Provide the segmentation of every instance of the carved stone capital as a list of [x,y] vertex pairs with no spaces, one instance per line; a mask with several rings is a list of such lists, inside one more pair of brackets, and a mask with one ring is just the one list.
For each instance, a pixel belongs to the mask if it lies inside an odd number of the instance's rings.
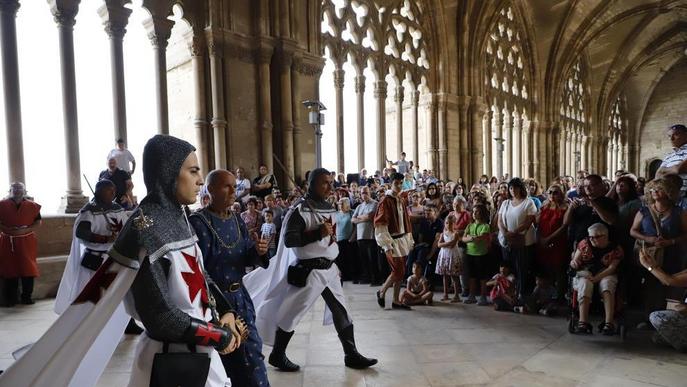
[[258,48],[255,53],[255,59],[258,64],[263,65],[267,64],[268,65],[270,64],[274,53],[274,48],[272,47],[268,47],[264,46],[259,48]]
[[78,9],[80,0],[48,0],[50,7],[52,15],[53,14],[55,22],[61,27],[65,27],[72,28],[75,24],[75,18],[78,13]]
[[14,17],[20,7],[20,4],[18,0],[0,0],[0,13],[5,14],[10,14]]
[[410,94],[410,101],[411,105],[416,106],[419,104],[420,96],[420,92],[417,90],[413,90]]
[[209,55],[214,57],[223,55],[223,47],[221,38],[215,35],[208,35],[206,41],[207,47]]
[[204,36],[194,35],[189,43],[189,48],[191,52],[191,56],[194,57],[203,56],[204,53],[207,47],[205,41]]
[[365,86],[366,78],[364,75],[360,75],[355,77],[355,93],[357,94],[364,93],[365,91]]
[[281,71],[284,72],[288,72],[290,71],[293,64],[294,58],[294,54],[292,51],[281,49],[280,52],[280,63]]
[[294,65],[294,70],[303,75],[311,77],[319,77],[321,74],[325,63],[308,63],[305,59],[300,59]]
[[98,13],[103,23],[106,32],[110,38],[122,40],[125,35],[129,17],[132,12],[130,8],[125,7],[125,4],[130,4],[132,0],[105,0],[104,4],[98,8]]
[[161,49],[166,49],[173,25],[174,25],[174,21],[170,20],[165,17],[157,17],[153,16],[153,17],[146,19],[143,23],[150,41],[154,48]]
[[402,104],[404,100],[404,87],[400,86],[396,88],[394,97],[394,101],[397,103],[401,103]]
[[343,89],[344,85],[345,73],[345,71],[341,69],[338,69],[334,70],[333,75],[334,85],[336,89]]
[[376,81],[375,84],[374,97],[378,99],[386,99],[387,95],[387,82],[385,81]]

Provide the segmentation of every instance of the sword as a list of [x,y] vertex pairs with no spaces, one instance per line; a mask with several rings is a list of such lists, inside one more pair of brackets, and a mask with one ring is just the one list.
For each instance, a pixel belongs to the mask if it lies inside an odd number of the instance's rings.
[[[291,176],[286,168],[274,152],[273,157],[276,162],[293,185],[294,187],[298,187],[293,177]],[[303,203],[311,212],[317,216],[319,215],[313,209],[305,198],[303,198]],[[330,234],[330,241],[329,246],[335,242],[335,236]],[[332,223],[331,218],[326,220],[323,216],[321,220],[325,223]],[[336,225],[333,225],[334,234],[336,229]]]
[[95,193],[88,179],[85,174],[82,173],[82,175],[86,182],[88,186],[94,197],[95,197]]

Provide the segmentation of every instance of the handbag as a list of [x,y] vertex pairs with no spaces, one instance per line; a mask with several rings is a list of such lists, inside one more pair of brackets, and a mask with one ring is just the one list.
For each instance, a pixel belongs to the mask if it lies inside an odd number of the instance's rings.
[[197,353],[194,345],[188,345],[189,352],[168,352],[169,342],[163,342],[163,353],[156,353],[153,360],[150,383],[150,387],[204,387],[209,373],[211,360],[208,353]]
[[298,287],[306,287],[307,278],[310,273],[311,269],[305,267],[298,263],[295,265],[288,267],[287,276],[287,283],[293,286]]
[[85,250],[81,258],[81,266],[93,271],[97,271],[103,263],[104,259],[103,255],[106,253],[104,252],[95,251],[90,249],[85,249]]
[[[663,265],[664,255],[664,248],[655,246],[647,246],[645,241],[641,240],[635,240],[634,251],[638,262],[639,252],[643,247],[647,254],[653,257],[658,265],[661,266]],[[655,227],[657,235],[659,238],[662,236],[661,225],[657,215],[651,207],[652,206],[648,206],[649,211]]]

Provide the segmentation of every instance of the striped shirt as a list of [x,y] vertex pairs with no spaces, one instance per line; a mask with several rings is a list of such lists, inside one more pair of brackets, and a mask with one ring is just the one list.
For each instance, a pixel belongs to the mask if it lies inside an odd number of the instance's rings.
[[[687,143],[680,147],[675,149],[665,157],[659,168],[666,168],[675,166],[679,164],[683,161],[687,160]],[[687,174],[679,174],[683,181],[683,184],[681,190],[683,194],[687,191]]]

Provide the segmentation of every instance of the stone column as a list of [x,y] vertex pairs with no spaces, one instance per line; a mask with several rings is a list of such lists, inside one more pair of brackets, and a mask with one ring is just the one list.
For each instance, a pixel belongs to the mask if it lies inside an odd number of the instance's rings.
[[400,157],[400,153],[404,151],[403,142],[403,112],[404,90],[403,86],[396,87],[394,98],[396,114],[396,122],[397,148],[396,157]]
[[300,94],[300,76],[296,68],[296,59],[294,59],[294,64],[291,70],[292,98],[292,111],[293,133],[293,143],[294,165],[293,176],[297,181],[304,176],[304,171],[302,171],[302,155],[301,138],[302,134],[301,121],[301,110],[305,107],[299,102],[302,101]]
[[494,137],[491,130],[491,116],[492,112],[490,110],[485,112],[482,117],[482,130],[483,152],[483,166],[484,174],[488,174],[489,178],[494,174],[492,170],[493,166],[492,159],[492,142]]
[[499,180],[503,177],[503,155],[496,142],[497,139],[503,139],[502,128],[501,113],[500,108],[496,107],[492,107],[492,117],[491,124],[493,136],[490,140],[495,142],[492,145],[492,162],[494,166],[494,172]]
[[503,137],[505,141],[504,158],[504,174],[508,173],[511,178],[514,177],[513,170],[513,142],[512,119],[512,115],[511,111],[506,108],[503,114],[502,119],[502,127]]
[[386,164],[386,112],[387,82],[383,80],[375,81],[375,87],[374,96],[377,100],[377,125],[376,129],[377,133],[377,158],[376,169],[383,170]]
[[343,94],[344,80],[345,72],[338,64],[337,67],[333,74],[335,92],[336,112],[336,123],[337,145],[337,173],[344,173],[345,166],[344,151],[345,153],[344,138],[344,117]]
[[579,136],[578,132],[574,132],[572,135],[572,146],[571,144],[572,152],[572,163],[571,174],[572,176],[576,176],[577,168],[577,159],[576,152],[579,152],[578,148],[579,144],[578,137]]
[[168,109],[167,76],[166,50],[174,21],[168,19],[169,13],[150,8],[151,17],[145,20],[143,23],[153,48],[155,61],[156,98],[157,108],[158,133],[163,134],[169,134],[169,116]]
[[208,152],[209,148],[208,139],[208,129],[209,125],[207,121],[205,82],[205,56],[206,50],[205,39],[202,35],[202,31],[194,31],[190,46],[193,78],[194,96],[194,119],[193,123],[196,133],[197,149],[197,153],[202,173],[207,174],[210,170]]
[[437,109],[437,125],[438,149],[439,163],[438,174],[435,169],[435,176],[438,176],[442,180],[446,181],[448,178],[448,154],[447,143],[446,118],[447,104],[446,95],[444,94],[439,98]]
[[357,147],[358,171],[365,167],[365,144],[364,109],[364,103],[365,83],[366,79],[364,75],[358,75],[355,79],[355,89],[357,105],[357,141],[358,139]]
[[469,167],[470,159],[470,154],[472,145],[470,139],[470,131],[468,121],[468,113],[470,105],[470,97],[460,96],[458,100],[458,132],[459,136],[458,145],[458,172],[457,176],[462,178],[469,183],[470,177],[471,176]]
[[227,123],[225,114],[224,91],[224,80],[222,43],[213,36],[208,39],[208,47],[210,62],[210,79],[211,85],[212,107],[213,110],[211,123],[213,130],[214,169],[223,169],[227,167],[227,152],[226,129]]
[[585,170],[588,168],[587,162],[588,152],[589,139],[586,135],[582,135],[582,144],[580,152],[581,152],[581,160],[580,169]]
[[523,171],[521,160],[522,148],[522,122],[520,114],[516,109],[513,113],[512,132],[512,149],[513,177],[517,176],[523,178],[525,178]]
[[[293,176],[294,170],[293,126],[292,113],[292,96],[291,69],[293,62],[293,52],[282,49],[281,52],[280,73],[281,101],[281,119],[282,133],[283,157],[282,161],[287,169],[287,172]],[[286,178],[285,183],[287,189],[293,189],[290,179]]]
[[16,14],[20,5],[18,0],[0,0],[0,42],[2,53],[2,69],[6,131],[7,145],[7,161],[10,182],[26,182],[24,160],[22,127],[21,106],[16,29]]
[[435,124],[436,105],[437,103],[435,94],[429,94],[427,104],[426,102],[427,115],[426,113],[427,121],[426,141],[427,153],[427,165],[420,168],[436,171],[437,163],[436,147]]
[[258,54],[258,64],[259,68],[258,72],[259,86],[258,92],[259,96],[260,119],[261,145],[262,152],[261,159],[262,163],[267,166],[269,171],[274,171],[273,166],[273,137],[272,133],[273,129],[271,103],[270,65],[274,49],[271,47],[262,47]]
[[110,40],[110,46],[113,108],[114,122],[115,140],[122,139],[127,143],[127,124],[124,71],[123,54],[123,38],[125,34],[129,16],[133,11],[129,8],[125,7],[125,4],[131,4],[131,0],[105,0],[105,3],[97,10],[102,20]]
[[472,138],[470,146],[471,150],[471,167],[472,171],[471,175],[474,182],[478,181],[482,174],[488,174],[484,164],[485,157],[484,150],[484,140],[483,119],[486,106],[481,100],[473,99],[471,103],[470,118],[470,123]]
[[521,116],[521,120],[520,124],[522,132],[521,139],[521,173],[524,178],[535,178],[534,170],[533,172],[532,168],[532,150],[536,143],[533,139],[533,134],[530,129],[530,123]]
[[60,62],[62,85],[63,111],[66,151],[67,185],[68,185],[66,195],[62,199],[61,209],[68,213],[77,213],[88,200],[83,194],[81,187],[81,178],[79,144],[75,70],[73,32],[76,14],[77,14],[80,0],[50,0],[49,2],[52,13],[58,25],[59,35]]
[[411,90],[411,136],[412,140],[411,145],[411,160],[413,160],[415,165],[419,164],[418,163],[419,157],[418,120],[419,98],[420,92],[417,90]]
[[572,149],[572,133],[570,130],[566,132],[565,155],[565,174],[570,175],[572,175]]

